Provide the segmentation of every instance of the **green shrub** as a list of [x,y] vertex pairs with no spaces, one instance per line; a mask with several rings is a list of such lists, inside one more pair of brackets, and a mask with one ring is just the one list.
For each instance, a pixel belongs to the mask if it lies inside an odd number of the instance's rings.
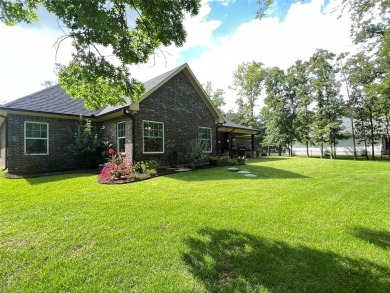
[[230,158],[227,156],[220,156],[222,157],[218,157],[218,161],[217,165],[220,166],[229,166],[238,165],[238,163],[236,159]]
[[157,169],[159,166],[159,162],[158,162],[154,160],[149,160],[147,161],[141,161],[134,164],[134,170],[139,173],[144,173],[153,176],[157,174]]
[[85,123],[81,122],[81,131],[75,134],[73,140],[69,146],[69,151],[77,158],[79,162],[82,167],[86,166],[89,168],[93,167],[97,167],[102,160],[102,152],[106,145],[106,144],[102,136],[102,129],[97,130],[96,127],[92,127],[92,123],[90,120],[86,120]]
[[196,140],[191,141],[191,143],[189,155],[189,163],[195,167],[199,167],[208,157],[208,155],[205,151],[206,147],[204,142],[201,141],[196,139]]

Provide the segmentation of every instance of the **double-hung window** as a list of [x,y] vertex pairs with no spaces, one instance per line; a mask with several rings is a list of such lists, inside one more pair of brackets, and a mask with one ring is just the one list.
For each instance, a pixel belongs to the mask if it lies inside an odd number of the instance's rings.
[[25,121],[25,130],[24,134],[25,140],[24,139],[25,145],[25,155],[49,155],[49,141],[48,143],[49,134],[48,123],[34,122],[29,122]]
[[212,152],[212,143],[211,128],[203,127],[199,127],[198,130],[198,140],[202,143],[205,152]]
[[122,153],[125,152],[125,138],[126,140],[125,133],[125,122],[120,122],[118,123],[117,124],[117,151]]
[[143,121],[143,152],[146,153],[164,153],[164,123],[160,122],[150,121]]

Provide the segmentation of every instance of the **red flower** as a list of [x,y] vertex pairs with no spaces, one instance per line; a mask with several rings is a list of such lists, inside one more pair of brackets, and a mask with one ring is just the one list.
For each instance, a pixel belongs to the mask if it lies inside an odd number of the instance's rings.
[[109,149],[109,151],[108,151],[110,155],[116,154],[114,153],[116,152],[112,149]]
[[118,156],[121,157],[122,157],[122,155],[119,151],[118,153]]

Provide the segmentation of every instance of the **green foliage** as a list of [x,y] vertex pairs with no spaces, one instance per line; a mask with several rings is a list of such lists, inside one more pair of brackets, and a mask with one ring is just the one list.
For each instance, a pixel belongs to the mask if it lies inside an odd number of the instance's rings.
[[219,89],[219,88],[214,91],[212,87],[212,84],[209,80],[208,82],[207,80],[206,85],[204,85],[204,89],[207,95],[210,99],[214,106],[220,114],[224,114],[222,109],[223,108],[221,107],[226,105],[226,103],[223,96],[226,93],[221,89]]
[[103,138],[101,129],[97,129],[97,127],[93,126],[91,120],[87,120],[80,123],[80,129],[81,131],[75,134],[73,140],[69,146],[69,151],[77,158],[79,162],[83,167],[87,166],[89,168],[98,166],[102,159],[102,153],[107,143]]
[[[131,78],[126,65],[145,63],[160,45],[167,46],[172,45],[181,46],[185,42],[186,34],[183,22],[186,12],[193,16],[198,14],[201,0],[160,1],[130,1],[116,0],[108,1],[102,0],[90,1],[68,0],[12,0],[14,1],[0,0],[0,20],[8,25],[14,25],[20,22],[32,23],[37,20],[36,8],[41,5],[56,16],[66,26],[65,35],[58,42],[58,46],[65,38],[71,38],[75,49],[72,61],[66,65],[58,65],[59,73],[59,84],[74,98],[83,98],[87,108],[98,108],[105,105],[115,105],[125,103],[124,96],[136,101],[144,91],[144,87]],[[110,48],[115,58],[103,54],[103,48]]]
[[207,147],[203,141],[196,139],[191,141],[189,153],[189,160],[190,164],[196,167],[197,167],[201,166],[204,161],[208,158],[208,153],[204,152],[207,148]]
[[113,65],[104,58],[98,57],[92,53],[88,53],[80,58],[81,52],[79,56],[73,55],[74,60],[70,62],[67,66],[62,65],[58,67],[58,80],[61,85],[71,97],[83,97],[86,108],[92,109],[96,109],[104,105],[125,105],[128,100],[124,97],[131,97],[132,102],[140,100],[141,97],[145,90],[144,85],[131,78],[128,70],[125,66],[119,67]]
[[157,168],[158,168],[160,163],[158,161],[154,160],[149,160],[145,161],[140,161],[135,163],[134,166],[134,170],[139,173],[144,173],[152,176],[157,174]]
[[238,163],[237,159],[231,158],[228,156],[209,156],[209,160],[215,160],[217,162],[217,166],[231,166],[238,165]]
[[329,143],[332,149],[331,153],[332,157],[335,155],[335,146],[337,143],[337,138],[343,129],[341,125],[342,121],[341,119],[343,107],[343,101],[339,93],[340,87],[340,83],[335,76],[338,72],[338,65],[336,55],[333,53],[323,49],[319,49],[311,56],[309,63],[309,69],[312,76],[311,85],[311,89],[315,106],[312,126],[312,133],[316,142],[322,146],[324,142]]
[[239,65],[233,74],[233,84],[231,88],[236,91],[239,97],[236,102],[238,106],[238,111],[241,118],[240,124],[255,128],[259,125],[258,117],[254,113],[255,108],[258,102],[264,85],[264,81],[266,77],[266,71],[263,63],[259,62],[252,61],[251,63],[243,63]]
[[377,65],[375,60],[372,60],[362,53],[359,53],[349,58],[344,67],[346,72],[351,90],[349,105],[350,105],[353,117],[357,119],[355,125],[357,138],[362,142],[368,143],[372,145],[371,154],[375,159],[374,146],[378,141],[381,135],[382,134],[387,133],[381,131],[386,128],[388,133],[389,127],[386,122],[390,117],[389,108],[386,102],[387,98],[380,95],[378,95],[378,80],[379,74]]

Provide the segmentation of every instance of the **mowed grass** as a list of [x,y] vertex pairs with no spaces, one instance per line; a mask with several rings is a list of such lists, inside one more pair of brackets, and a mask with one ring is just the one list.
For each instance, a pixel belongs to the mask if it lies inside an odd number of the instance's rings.
[[316,159],[270,157],[253,160],[239,169],[250,171],[259,176],[253,179],[228,171],[223,167],[169,175],[131,184],[109,186],[96,184],[96,176],[87,174],[67,175],[15,180],[0,178],[0,292],[254,292],[390,292],[390,162],[354,161],[336,161]]

